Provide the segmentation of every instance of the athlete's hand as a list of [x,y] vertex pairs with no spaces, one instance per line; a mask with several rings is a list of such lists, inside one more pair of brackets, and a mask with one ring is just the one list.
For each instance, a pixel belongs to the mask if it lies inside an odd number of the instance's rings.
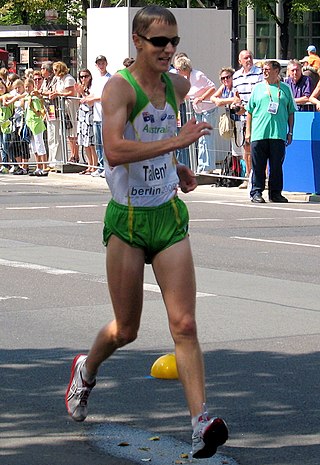
[[213,129],[211,125],[205,122],[198,123],[195,118],[191,118],[187,123],[182,126],[179,133],[177,137],[179,138],[179,142],[181,142],[180,148],[184,148],[188,146],[198,140],[201,136],[205,135],[209,135],[211,130]]
[[177,173],[179,177],[180,183],[179,181],[180,188],[182,192],[187,193],[192,191],[197,187],[197,183],[195,174],[194,173],[190,168],[185,165],[181,164],[177,164]]

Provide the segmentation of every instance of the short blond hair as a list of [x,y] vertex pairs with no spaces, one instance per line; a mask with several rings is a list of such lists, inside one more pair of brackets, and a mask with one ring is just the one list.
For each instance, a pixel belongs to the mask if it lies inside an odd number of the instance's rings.
[[69,69],[65,63],[61,61],[58,61],[53,63],[53,70],[57,72],[58,76],[62,76],[66,75],[69,71]]
[[15,80],[12,84],[12,88],[15,89],[17,87],[22,85],[23,87],[24,85],[24,81],[20,79]]
[[190,59],[184,56],[178,56],[174,61],[174,66],[177,70],[182,71],[192,71],[192,64]]
[[235,72],[235,70],[231,67],[225,67],[221,68],[219,72],[219,76],[222,76],[220,75],[224,72],[230,73],[232,76]]

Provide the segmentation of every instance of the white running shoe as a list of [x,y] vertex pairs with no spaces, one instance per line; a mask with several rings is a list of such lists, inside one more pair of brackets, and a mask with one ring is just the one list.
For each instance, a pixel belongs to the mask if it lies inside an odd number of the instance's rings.
[[192,454],[193,458],[201,459],[202,458],[208,458],[214,455],[217,451],[217,447],[225,443],[228,438],[228,429],[226,424],[223,419],[216,417],[211,419],[205,415],[201,415],[199,418],[194,430],[192,437]]
[[96,169],[95,171],[91,173],[91,176],[96,177],[100,177],[101,171],[100,169]]
[[74,420],[79,422],[84,421],[87,416],[88,412],[87,405],[89,395],[96,383],[96,380],[91,384],[89,384],[83,380],[81,370],[87,358],[86,355],[79,354],[74,358],[71,370],[71,375],[70,380],[65,396],[65,403],[69,414]]

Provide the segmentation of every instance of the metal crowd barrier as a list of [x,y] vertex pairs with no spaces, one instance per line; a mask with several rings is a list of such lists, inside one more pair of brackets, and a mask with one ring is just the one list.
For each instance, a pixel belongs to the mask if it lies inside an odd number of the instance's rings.
[[[230,150],[230,142],[224,139],[220,136],[219,131],[218,124],[220,115],[224,112],[224,107],[215,107],[214,111],[215,115],[214,121],[216,122],[211,132],[211,136],[214,140],[213,144],[214,148],[213,153],[213,158],[218,166],[219,167],[222,163],[225,157]],[[199,143],[195,143],[190,146],[189,156],[190,156],[190,166],[196,173],[198,168]],[[192,118],[197,117],[193,107],[193,100],[185,100],[186,110],[186,122]],[[204,101],[204,103],[209,103],[211,102]]]
[[[72,125],[73,138],[77,139],[77,127],[78,123],[77,116],[77,112],[73,112],[73,118],[66,108],[66,101],[72,102],[79,102],[81,98],[75,97],[58,97],[53,102],[45,99],[46,116],[44,118],[46,129],[43,134],[46,151],[47,159],[43,164],[53,166],[55,170],[64,172],[67,166],[73,165],[80,170],[88,166],[84,147],[77,147],[77,154],[75,158],[71,160],[71,150],[68,141],[70,130],[67,125]],[[28,142],[21,140],[21,134],[18,130],[10,132],[0,138],[1,150],[0,165],[11,166],[22,165],[17,159],[22,158],[23,164],[32,167],[35,165],[35,159],[32,153]],[[49,147],[50,141],[55,146],[54,153],[54,161],[49,153]],[[98,166],[91,166],[97,170]]]
[[[47,112],[46,122],[47,126],[44,137],[47,148],[47,159],[46,164],[54,164],[56,170],[63,172],[68,166],[72,166],[80,171],[84,167],[88,167],[85,151],[84,147],[78,147],[78,151],[76,157],[71,158],[71,152],[68,140],[70,130],[67,126],[71,123],[73,130],[73,136],[77,138],[77,112],[73,112],[74,117],[70,114],[70,118],[66,118],[67,111],[66,106],[66,102],[78,102],[81,100],[77,97],[60,97],[55,100],[55,117],[51,120],[48,101],[46,104]],[[243,180],[248,179],[244,177],[224,176],[221,172],[223,162],[227,154],[231,152],[231,142],[222,138],[219,133],[218,124],[220,115],[225,111],[225,107],[216,107],[214,111],[215,115],[214,119],[215,123],[211,135],[213,139],[213,152],[209,154],[216,163],[213,169],[205,170],[205,172],[199,171],[199,141],[186,148],[177,151],[177,155],[178,161],[187,165],[196,173],[200,175],[204,174],[213,178],[229,178]],[[16,156],[21,156],[26,147],[24,142],[24,147],[16,145],[21,143],[11,134],[7,139],[8,165],[17,165]],[[180,107],[180,121],[178,121],[178,132],[180,127],[192,118],[197,116],[194,110],[192,100],[186,100]],[[52,160],[48,150],[48,139],[51,138],[49,125],[55,126],[57,147],[55,161]],[[34,165],[35,161],[31,155],[27,164]],[[308,110],[314,110],[314,105],[308,104]],[[1,153],[3,151],[4,145],[2,141]],[[98,166],[91,167],[97,169]]]

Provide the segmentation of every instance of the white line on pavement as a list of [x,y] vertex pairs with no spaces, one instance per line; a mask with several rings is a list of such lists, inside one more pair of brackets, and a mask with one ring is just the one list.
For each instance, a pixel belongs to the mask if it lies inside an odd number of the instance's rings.
[[315,248],[320,248],[320,245],[312,244],[300,243],[284,241],[270,240],[264,239],[252,238],[246,237],[232,236],[231,239],[236,239],[241,240],[252,241],[270,243],[281,244],[286,245],[290,245]]
[[57,205],[53,208],[60,208],[58,209],[69,208],[85,208],[100,207],[100,205],[93,205],[87,204],[89,205]]
[[209,218],[205,219],[205,218],[203,219],[189,219],[189,222],[215,222],[224,221],[223,219],[213,218]]
[[[154,284],[152,284],[144,283],[144,290],[159,293],[161,293],[161,291],[158,285]],[[197,292],[197,297],[205,297],[209,296],[212,297],[216,297],[216,294],[208,293]]]
[[29,300],[29,298],[24,296],[0,296],[0,301],[3,300],[18,299],[25,300]]
[[[72,270],[59,269],[46,266],[29,263],[23,262],[13,261],[2,259],[0,259],[0,266],[7,266],[11,267],[29,269],[55,275],[76,274],[83,274],[79,272]],[[144,290],[157,293],[161,293],[159,286],[155,284],[144,283]],[[216,294],[209,293],[197,292],[197,297],[215,297]],[[104,283],[106,282],[105,278],[97,281]]]
[[33,210],[48,209],[51,207],[47,206],[34,206],[32,207],[6,207],[6,210]]
[[73,274],[78,274],[79,272],[72,270],[59,269],[46,266],[29,263],[0,259],[0,265],[5,266],[28,269],[39,271],[50,274],[58,275]]
[[250,218],[237,218],[236,221],[248,221],[265,220],[274,220],[276,219],[272,217],[268,218],[270,217],[254,217]]
[[276,206],[273,204],[242,204],[226,201],[204,200],[199,200],[194,201],[190,201],[189,203],[199,203],[214,204],[226,206],[233,206],[249,208],[259,208],[277,210],[288,211],[314,213],[318,213],[320,216],[320,210],[315,210],[303,208],[298,208],[282,207]]
[[80,224],[100,224],[103,222],[101,221],[82,221],[80,220],[75,223]]

